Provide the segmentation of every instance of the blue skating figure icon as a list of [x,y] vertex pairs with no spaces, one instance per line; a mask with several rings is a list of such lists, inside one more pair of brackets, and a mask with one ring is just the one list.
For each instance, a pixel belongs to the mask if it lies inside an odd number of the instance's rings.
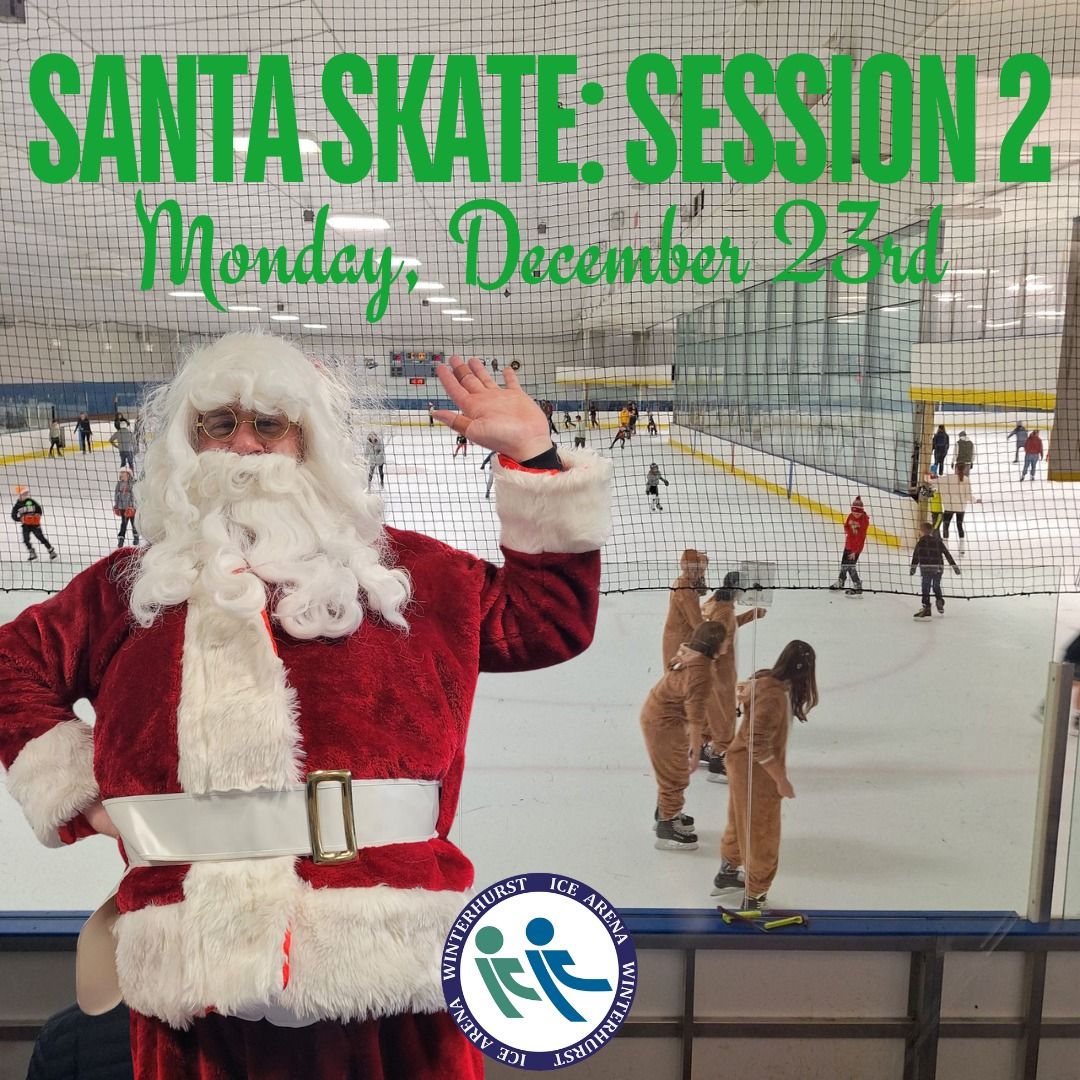
[[[544,949],[554,938],[555,930],[550,920],[537,916],[526,925],[526,939],[537,948],[526,949],[525,954],[536,980],[558,1012],[569,1021],[584,1022],[585,1018],[571,1005],[556,985],[556,981],[571,989],[589,992],[603,992],[612,990],[609,980],[584,978],[569,973],[566,969],[575,965],[571,952],[564,949]],[[521,960],[514,957],[498,957],[494,955],[503,947],[503,933],[496,926],[486,926],[476,933],[476,947],[489,958],[477,958],[476,962],[488,991],[504,1016],[511,1018],[522,1017],[505,991],[525,1000],[543,1000],[536,989],[519,981],[516,976],[525,973]]]

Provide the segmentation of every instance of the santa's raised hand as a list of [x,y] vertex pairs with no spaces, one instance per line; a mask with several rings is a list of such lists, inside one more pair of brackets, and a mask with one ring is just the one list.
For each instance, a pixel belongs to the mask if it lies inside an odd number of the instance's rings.
[[484,365],[474,358],[467,363],[457,356],[451,356],[449,362],[436,364],[436,372],[445,391],[460,411],[434,410],[433,417],[470,441],[520,462],[529,460],[546,452],[552,445],[547,417],[536,403],[522,390],[514,373],[507,365],[501,369],[505,386],[500,388]]

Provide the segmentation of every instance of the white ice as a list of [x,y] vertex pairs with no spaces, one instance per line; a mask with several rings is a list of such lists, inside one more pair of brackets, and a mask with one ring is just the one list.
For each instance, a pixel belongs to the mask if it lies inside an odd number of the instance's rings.
[[[769,899],[778,907],[1025,910],[1041,727],[1032,714],[1044,694],[1047,664],[1080,614],[1069,604],[1058,626],[1057,597],[1047,595],[963,601],[956,593],[969,579],[946,575],[947,614],[922,625],[911,618],[918,605],[902,553],[871,544],[859,565],[868,584],[910,582],[911,595],[874,594],[858,600],[823,591],[779,591],[756,633],[739,631],[739,673],[769,664],[787,640],[802,637],[817,648],[821,705],[791,733],[788,769],[798,797],[784,805],[780,870]],[[595,643],[583,656],[552,670],[481,678],[469,739],[467,771],[453,837],[476,862],[478,886],[520,871],[549,870],[580,877],[621,907],[708,907],[726,813],[727,787],[693,776],[686,808],[698,821],[700,849],[688,854],[655,851],[651,827],[656,794],[637,721],[641,702],[660,673],[660,634],[669,594],[658,589],[604,595]],[[767,556],[828,583],[842,544],[837,525],[724,473],[706,474],[702,465],[643,433],[625,450],[610,451],[616,470],[616,534],[606,553],[605,583],[670,582],[682,547],[701,546],[712,555],[714,582],[742,558]],[[486,557],[498,557],[494,501],[485,501],[481,448],[452,459],[453,437],[421,419],[387,425],[387,516],[390,524],[423,530]],[[7,585],[58,584],[115,544],[110,502],[117,458],[111,450],[84,457],[69,452],[64,462],[34,459],[2,467],[0,481],[37,485],[47,509],[45,528],[64,555],[59,563],[22,564],[15,525],[0,552],[0,570]],[[1060,552],[1035,550],[1025,522],[1068,529],[1075,504],[1071,489],[1045,482],[1007,490],[1012,454],[1004,440],[1011,416],[980,429],[967,417],[946,420],[953,433],[966,424],[980,449],[973,478],[985,501],[970,515],[964,567],[1003,560],[1059,562]],[[122,869],[109,841],[97,838],[61,851],[43,851],[33,839],[12,799],[0,799],[0,909],[87,909],[99,903]],[[645,471],[655,459],[673,486],[660,489],[665,511],[651,514],[643,489]],[[0,597],[4,619],[42,595],[23,592]],[[586,437],[608,455],[609,429]]]

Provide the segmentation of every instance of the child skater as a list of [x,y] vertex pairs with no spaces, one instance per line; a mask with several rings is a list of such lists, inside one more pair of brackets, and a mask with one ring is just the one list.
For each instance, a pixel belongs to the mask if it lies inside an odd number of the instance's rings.
[[929,522],[924,522],[920,527],[921,535],[914,548],[910,566],[910,575],[914,575],[917,567],[921,570],[922,600],[922,608],[913,616],[917,619],[931,618],[930,594],[933,589],[938,614],[944,614],[945,604],[941,586],[941,580],[944,570],[944,559],[948,562],[956,574],[960,575],[961,571],[949,551],[940,535],[934,532],[933,527]]
[[625,427],[620,427],[617,432],[612,442],[609,446],[609,451],[617,442],[622,450],[625,448],[626,442],[629,437],[629,430]]
[[464,434],[458,434],[456,437],[456,444],[452,456],[455,459],[460,452],[463,456],[467,456],[468,444],[468,440]]
[[646,493],[650,498],[651,511],[663,510],[659,497],[658,490],[659,483],[662,482],[665,486],[669,486],[669,482],[660,473],[658,465],[654,462],[650,464],[646,479]]
[[862,597],[862,584],[856,565],[864,547],[870,523],[861,498],[857,496],[852,503],[851,510],[845,521],[844,528],[845,543],[838,580],[829,587],[833,590],[838,590],[844,587],[846,578],[850,575],[852,584],[846,591],[846,595],[855,598]]
[[680,644],[674,656],[669,659],[663,676],[650,692],[642,708],[640,721],[657,786],[657,806],[654,813],[655,847],[660,850],[691,851],[697,849],[698,839],[693,830],[693,818],[682,813],[686,790],[690,781],[690,732],[700,730],[713,680],[710,670],[724,644],[726,629],[721,623],[701,623],[687,641]]
[[765,618],[768,609],[759,608],[735,615],[734,604],[738,591],[739,574],[736,570],[725,575],[723,586],[715,591],[712,597],[702,605],[702,614],[705,619],[725,626],[726,634],[724,649],[712,669],[713,679],[713,691],[708,705],[706,733],[712,749],[707,758],[708,770],[707,781],[719,783],[727,783],[725,753],[735,737],[737,708],[737,682],[735,644],[737,629],[756,618]]
[[41,529],[41,522],[43,515],[43,507],[32,498],[28,487],[19,486],[15,488],[16,501],[11,512],[11,519],[21,525],[22,541],[29,553],[27,561],[35,561],[38,557],[30,542],[31,536],[35,537],[48,552],[51,560],[58,558],[58,554]]
[[[727,755],[729,785],[728,823],[721,842],[722,865],[714,880],[714,894],[730,889],[744,889],[743,910],[764,910],[768,892],[778,869],[782,799],[796,796],[786,770],[786,749],[793,716],[805,723],[809,711],[818,704],[814,648],[797,639],[786,646],[772,668],[757,671],[750,681],[739,685],[739,699],[744,717]],[[750,820],[746,820],[749,784]],[[753,722],[752,741],[748,729]]]
[[650,411],[647,415],[647,432],[650,436],[654,436],[658,435],[658,427],[652,412]]

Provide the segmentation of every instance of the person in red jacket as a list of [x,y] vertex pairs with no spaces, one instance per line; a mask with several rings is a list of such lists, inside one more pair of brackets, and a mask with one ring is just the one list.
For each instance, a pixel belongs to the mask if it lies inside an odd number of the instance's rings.
[[[118,550],[77,575],[63,590],[0,627],[0,757],[8,786],[41,842],[54,848],[97,832],[120,838],[127,870],[100,922],[115,959],[112,987],[79,980],[79,996],[104,1010],[122,1000],[130,1007],[134,1080],[304,1077],[308,1080],[480,1080],[483,1057],[446,1012],[439,967],[443,944],[473,885],[473,865],[452,840],[470,715],[479,672],[512,672],[561,663],[588,647],[597,617],[601,547],[609,527],[610,462],[594,453],[555,451],[544,415],[505,367],[501,388],[477,360],[437,366],[441,387],[460,412],[435,410],[434,419],[499,454],[494,461],[502,558],[495,564],[413,531],[387,527],[355,452],[352,415],[361,391],[347,365],[312,360],[280,337],[232,333],[193,353],[170,382],[152,391],[142,414],[153,436],[136,489],[144,548]],[[73,714],[72,705],[85,697],[95,708],[93,727]]]
[[863,589],[861,580],[856,568],[856,564],[863,550],[870,523],[861,498],[857,496],[852,503],[851,510],[845,521],[844,528],[845,543],[838,580],[829,587],[833,590],[838,590],[844,587],[846,578],[850,576],[852,584],[846,591],[848,597],[861,597]]
[[1020,479],[1021,483],[1030,471],[1032,481],[1034,481],[1038,462],[1044,458],[1044,446],[1039,434],[1039,429],[1034,429],[1028,437],[1024,445],[1024,451],[1025,455],[1023,469]]

